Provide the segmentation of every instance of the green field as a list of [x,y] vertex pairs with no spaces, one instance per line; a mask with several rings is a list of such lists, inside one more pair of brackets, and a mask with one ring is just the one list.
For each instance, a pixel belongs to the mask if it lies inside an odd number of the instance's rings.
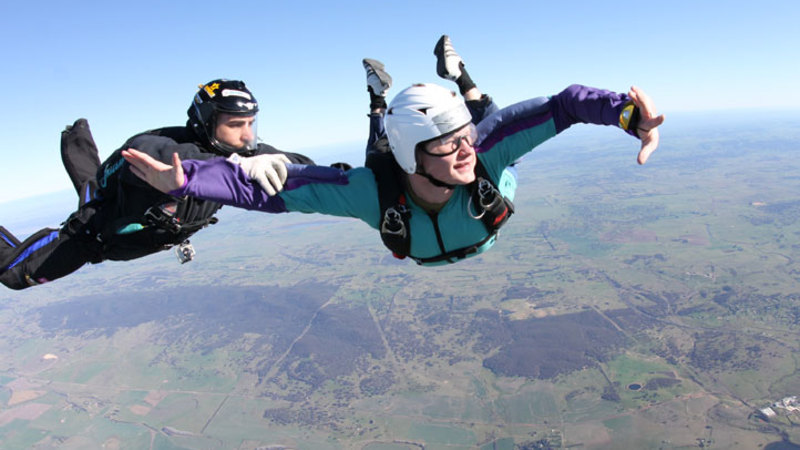
[[635,143],[610,133],[608,139],[580,131],[548,144],[522,161],[516,213],[491,251],[453,266],[422,269],[391,257],[370,228],[350,220],[299,215],[273,216],[224,208],[220,223],[191,239],[199,255],[191,264],[179,265],[170,253],[135,261],[90,266],[63,280],[22,292],[0,291],[0,448],[241,449],[265,448],[399,450],[411,449],[624,448],[758,448],[785,438],[800,443],[800,415],[766,423],[752,413],[781,398],[799,394],[800,300],[800,125],[775,119],[755,133],[736,118],[713,131],[693,121],[663,130],[662,146],[646,167],[635,166]]

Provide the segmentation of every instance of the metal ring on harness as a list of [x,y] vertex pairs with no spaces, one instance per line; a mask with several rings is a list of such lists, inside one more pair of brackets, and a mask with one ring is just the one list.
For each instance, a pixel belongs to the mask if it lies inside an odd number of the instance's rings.
[[[473,196],[470,196],[467,201],[467,210],[469,215],[476,220],[480,220],[485,215],[487,208],[491,206],[491,200],[487,203],[484,199],[489,198],[493,199],[494,188],[488,180],[481,178]],[[476,193],[478,196],[478,202],[482,207],[482,211],[479,215],[473,214],[472,207],[473,197]]]
[[481,213],[479,215],[473,214],[473,200],[471,195],[466,201],[467,203],[467,211],[470,216],[474,219],[479,220],[485,215],[486,211],[484,208]]

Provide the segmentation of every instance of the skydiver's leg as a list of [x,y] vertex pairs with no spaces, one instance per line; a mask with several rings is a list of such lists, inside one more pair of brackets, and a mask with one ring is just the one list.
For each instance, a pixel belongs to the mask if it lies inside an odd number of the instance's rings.
[[[463,60],[455,50],[450,39],[447,35],[442,35],[434,48],[434,54],[437,59],[437,74],[442,78],[447,79],[456,83],[472,116],[472,124],[477,124],[490,115],[499,110],[499,108],[490,96],[482,93],[467,72]],[[507,170],[512,168],[523,159],[521,158],[512,163]],[[510,172],[516,180],[516,170]]]
[[459,54],[454,49],[452,43],[447,35],[442,35],[434,49],[434,54],[437,59],[437,74],[442,78],[455,82],[459,89],[472,116],[472,122],[475,124],[479,123],[485,117],[497,111],[498,107],[488,95],[482,93],[470,77]]
[[4,228],[0,226],[0,282],[11,289],[20,290],[63,277],[77,270],[88,262],[96,263],[102,261],[102,245],[94,237],[92,222],[96,221],[95,208],[87,206],[77,210],[67,219],[61,229],[47,228],[40,230],[21,242]]
[[392,78],[385,70],[384,64],[379,61],[372,59],[366,58],[361,61],[366,73],[367,89],[370,95],[370,107],[371,113],[385,113],[387,106],[385,99],[386,94],[392,83]]
[[10,289],[19,290],[57,279],[65,276],[75,271],[85,264],[88,260],[85,243],[64,233],[60,233],[58,229],[47,228],[39,231],[15,247],[13,251],[8,252],[4,251],[3,260],[0,269],[0,282]]
[[0,272],[2,272],[2,268],[7,266],[6,262],[10,263],[11,260],[16,253],[22,242],[17,239],[13,234],[4,227],[0,226]]
[[64,166],[79,196],[79,206],[83,205],[94,198],[97,190],[96,174],[100,164],[98,150],[92,136],[87,120],[82,118],[75,121],[73,125],[67,126],[61,135],[61,155]]
[[22,243],[10,232],[4,227],[0,226],[0,277],[2,277],[3,269],[10,264],[17,252],[17,250]]
[[465,102],[472,116],[472,122],[477,125],[480,122],[486,117],[490,115],[499,109],[491,97],[486,94],[480,94],[480,97],[476,100],[466,100]]
[[368,116],[370,121],[370,126],[366,151],[367,161],[371,155],[385,153],[389,151],[388,141],[385,130],[383,118],[387,107],[386,98],[386,94],[392,83],[392,78],[385,70],[384,65],[380,62],[373,59],[363,59],[362,63],[366,71],[367,89],[370,95],[370,112]]

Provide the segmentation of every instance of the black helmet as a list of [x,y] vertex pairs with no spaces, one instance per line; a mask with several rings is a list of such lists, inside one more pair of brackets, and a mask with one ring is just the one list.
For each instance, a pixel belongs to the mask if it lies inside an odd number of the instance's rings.
[[216,137],[216,128],[218,113],[224,113],[239,116],[248,117],[256,115],[258,111],[258,103],[243,81],[233,80],[217,79],[200,86],[187,112],[189,118],[187,124],[201,139],[205,139],[213,150],[223,155],[228,155],[232,153],[247,153],[253,151],[257,146],[255,130],[253,141],[243,148],[237,148],[219,141]]

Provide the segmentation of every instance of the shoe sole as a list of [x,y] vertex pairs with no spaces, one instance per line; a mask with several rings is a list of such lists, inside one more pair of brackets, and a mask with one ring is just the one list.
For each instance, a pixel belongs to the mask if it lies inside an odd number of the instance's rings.
[[392,79],[390,75],[384,71],[385,65],[379,61],[372,59],[363,59],[362,63],[370,69],[376,74],[383,85],[388,89],[391,85]]

